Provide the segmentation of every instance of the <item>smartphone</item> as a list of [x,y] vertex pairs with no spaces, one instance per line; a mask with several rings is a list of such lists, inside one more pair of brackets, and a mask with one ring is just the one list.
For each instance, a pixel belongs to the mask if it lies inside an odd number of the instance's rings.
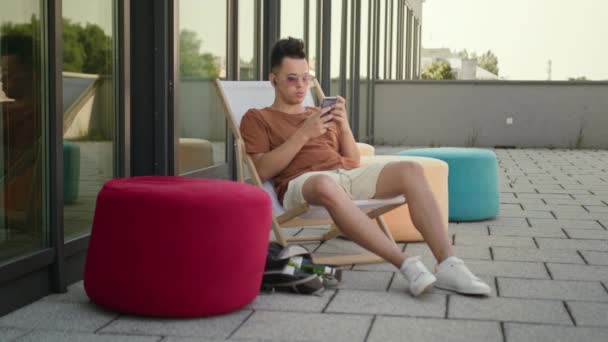
[[[337,101],[337,97],[335,96],[331,96],[329,97],[325,97],[322,102],[321,107],[322,108],[326,108],[336,103]],[[320,116],[322,117],[331,114],[331,110]]]

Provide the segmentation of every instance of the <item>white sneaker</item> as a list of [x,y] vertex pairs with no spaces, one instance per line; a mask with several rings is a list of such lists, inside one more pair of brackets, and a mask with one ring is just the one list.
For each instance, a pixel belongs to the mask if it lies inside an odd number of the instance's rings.
[[408,257],[403,263],[400,270],[404,277],[408,280],[410,293],[415,296],[417,296],[431,288],[437,279],[424,265],[420,260],[420,257]]
[[440,264],[437,268],[438,270],[435,274],[437,281],[434,285],[439,288],[454,291],[462,294],[477,295],[489,295],[491,291],[490,287],[480,279],[473,274],[467,267],[462,260],[456,257],[449,257]]

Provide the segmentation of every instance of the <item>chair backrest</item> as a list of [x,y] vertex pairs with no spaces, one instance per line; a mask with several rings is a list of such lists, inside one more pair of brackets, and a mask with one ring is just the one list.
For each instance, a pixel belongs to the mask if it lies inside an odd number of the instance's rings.
[[[270,106],[274,101],[275,92],[269,81],[219,81],[225,97],[226,103],[230,108],[237,127],[239,126],[243,116],[250,108],[262,108]],[[305,106],[315,106],[315,101],[312,93],[314,85],[305,96],[304,103]]]
[[[247,111],[252,108],[262,108],[270,106],[274,101],[275,92],[269,81],[227,81],[217,80],[216,83],[226,108],[228,122],[233,134],[237,140],[242,140],[239,129],[242,118]],[[273,185],[269,180],[261,184],[257,184],[264,188],[270,195],[272,202],[274,215],[279,215],[285,212],[279,201]],[[311,86],[304,100],[304,106],[315,106],[315,97],[320,98],[323,94],[316,80]],[[249,158],[244,152],[239,154],[244,160]],[[256,170],[249,170],[255,175],[254,179],[258,178]],[[253,169],[253,163],[249,160],[250,169]]]

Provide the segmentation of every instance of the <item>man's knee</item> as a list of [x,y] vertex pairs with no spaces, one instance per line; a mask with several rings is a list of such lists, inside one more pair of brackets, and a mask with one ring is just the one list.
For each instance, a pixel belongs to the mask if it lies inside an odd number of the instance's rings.
[[394,166],[397,168],[397,175],[398,183],[402,188],[403,191],[407,191],[412,189],[417,186],[419,186],[424,179],[424,170],[421,164],[417,162],[413,161],[402,161],[397,163],[398,164]]
[[342,190],[336,182],[330,177],[326,175],[316,175],[311,177],[306,181],[305,186],[305,191],[308,195],[313,197],[316,201],[322,204],[326,204],[331,202],[336,199],[339,194]]
[[419,163],[415,161],[401,161],[396,164],[399,169],[399,173],[403,176],[407,178],[416,178],[424,176],[424,171],[423,166]]

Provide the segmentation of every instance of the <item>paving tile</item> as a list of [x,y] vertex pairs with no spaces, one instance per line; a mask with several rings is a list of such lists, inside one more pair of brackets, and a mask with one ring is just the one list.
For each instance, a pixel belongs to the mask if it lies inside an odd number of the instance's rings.
[[389,272],[393,272],[397,271],[396,267],[389,263],[385,262],[386,263],[368,264],[362,264],[354,265],[353,270],[360,271],[374,271]]
[[406,335],[408,341],[442,342],[446,341],[455,342],[490,341],[503,342],[502,334],[500,326],[498,322],[487,322],[459,320],[446,320],[423,318],[387,317],[380,316],[375,321],[368,338],[367,341],[374,342],[404,341]]
[[549,205],[543,204],[539,205],[529,204],[527,205],[523,205],[525,210],[542,211],[547,211],[566,212],[585,213],[587,212],[582,205]]
[[522,218],[555,218],[550,212],[545,211],[523,210],[501,210],[499,216],[501,218],[515,217]]
[[534,237],[548,237],[563,238],[567,238],[567,237],[561,228],[555,227],[526,228],[510,227],[498,227],[490,226],[490,234],[494,236],[511,236]]
[[547,238],[537,238],[536,240],[538,243],[540,249],[561,249],[580,250],[603,251],[608,251],[608,241],[602,240],[578,239],[569,239]]
[[579,301],[568,301],[567,303],[576,322],[577,326],[593,326],[608,327],[608,303],[581,302]]
[[445,313],[445,304],[446,296],[437,294],[424,294],[414,298],[410,294],[401,292],[383,292],[352,290],[340,290],[325,311],[329,313],[342,313],[365,314],[372,315],[374,314],[416,316],[421,317],[444,317]]
[[487,236],[467,234],[455,234],[455,245],[462,245],[484,247],[498,246],[507,247],[536,247],[535,243],[530,237],[512,236]]
[[29,330],[13,328],[10,328],[0,327],[0,341],[11,341],[16,338],[24,335],[27,334]]
[[334,294],[334,290],[326,290],[320,295],[303,295],[277,292],[273,293],[263,292],[258,295],[251,304],[250,304],[244,309],[259,310],[282,311],[313,312],[321,312]]
[[592,265],[603,265],[608,266],[608,252],[583,251],[580,252],[588,263]]
[[552,325],[539,325],[515,323],[505,323],[505,332],[506,342],[546,342],[567,341],[604,342],[608,340],[608,329],[598,328],[572,327]]
[[76,283],[69,286],[68,288],[68,292],[64,294],[54,294],[44,297],[43,300],[73,302],[86,303],[91,302],[89,298],[86,294],[82,281]]
[[483,227],[487,227],[491,225],[496,226],[522,227],[527,227],[529,226],[525,218],[509,217],[502,217],[498,218],[480,221],[470,222],[459,222],[459,226],[461,224],[466,225],[472,227],[479,226]]
[[524,207],[528,204],[533,204],[538,205],[545,204],[545,203],[542,199],[538,198],[519,198],[515,197],[513,198],[509,198],[504,200],[504,202],[501,198],[501,203],[515,203],[523,205]]
[[575,229],[565,228],[566,232],[570,238],[575,239],[589,239],[604,240],[608,240],[608,230]]
[[2,317],[0,317],[0,326],[5,326],[26,329],[42,329],[62,331],[70,331],[93,332],[111,321],[118,316],[118,314],[101,309],[91,304],[64,302],[38,301]]
[[595,221],[585,220],[565,220],[537,219],[531,218],[533,219],[529,219],[532,227],[557,227],[561,228],[584,229],[602,229],[602,227],[599,223]]
[[553,279],[562,280],[573,280],[608,281],[608,266],[582,265],[563,264],[553,263],[547,263],[547,266],[551,274]]
[[248,339],[280,341],[340,341],[349,342],[364,341],[372,321],[372,316],[366,316],[342,314],[324,314],[257,311],[239,328],[233,336],[234,339]]
[[[364,248],[351,241],[343,239],[332,239],[321,244],[319,248],[315,250],[315,252],[322,253],[342,254],[363,253],[367,252]],[[397,244],[401,247],[403,247],[402,243]]]
[[[490,252],[488,247],[480,246],[476,246],[458,245],[453,247],[453,251],[456,256],[465,260],[472,259],[489,260],[491,259]],[[433,256],[428,244],[424,243],[419,243],[415,244],[408,244],[406,247],[405,252],[413,256],[417,255],[426,256]]]
[[549,194],[529,193],[518,193],[517,196],[519,198],[524,198],[545,199],[573,199],[567,194]]
[[458,233],[471,234],[488,235],[488,228],[489,224],[477,224],[473,225],[468,223],[459,223],[461,224],[450,223],[450,225],[448,228],[448,233],[451,234]]
[[596,213],[608,213],[608,206],[604,205],[600,206],[585,206],[588,211],[589,209],[589,212]]
[[[396,274],[391,284],[389,291],[393,292],[404,293],[409,293],[409,284],[407,280],[402,276],[400,274]],[[495,296],[497,292],[496,289],[496,285],[495,276],[481,275],[475,274],[483,281],[490,286],[491,290],[490,296]],[[430,294],[444,295],[451,294],[455,294],[455,292],[434,287],[427,292]],[[432,268],[426,263],[428,268],[432,270]]]
[[353,271],[345,270],[342,274],[342,280],[339,287],[341,289],[371,290],[380,291],[386,291],[393,276],[393,273],[389,272],[371,271]]
[[494,260],[511,261],[536,262],[548,262],[563,263],[584,264],[584,260],[578,255],[577,251],[573,250],[560,250],[529,248],[492,247],[492,249]]
[[534,279],[549,279],[549,276],[543,264],[538,262],[524,262],[500,261],[468,260],[466,263],[470,270],[477,275],[486,275],[500,277],[500,276],[507,277],[527,278]]
[[236,312],[220,316],[216,316],[208,318],[186,319],[170,319],[152,318],[129,316],[123,316],[113,322],[99,331],[103,333],[149,335],[178,336],[189,337],[226,338],[244,321],[251,315],[251,310],[242,310]]
[[560,211],[556,211],[555,214],[557,219],[563,219],[584,220],[595,220],[598,219],[594,217],[594,215],[588,212],[572,212]]
[[501,211],[505,210],[514,211],[520,210],[518,211],[523,211],[522,207],[518,204],[502,204],[500,205],[500,209]]
[[529,298],[534,299],[576,300],[582,300],[604,302],[608,302],[608,293],[603,287],[600,282],[566,281],[554,280],[536,280],[497,277],[498,285],[501,297]]
[[[227,341],[224,339],[216,338],[212,338],[190,337],[175,337],[169,336],[171,337],[166,337],[159,342],[214,342]],[[230,339],[229,341],[235,341],[231,339]]]
[[567,325],[572,323],[570,318],[562,302],[558,301],[491,297],[487,298],[473,298],[461,296],[451,296],[450,298],[448,318],[455,318],[489,320],[517,322],[542,323],[563,324]]
[[163,336],[144,336],[122,335],[98,334],[86,333],[64,332],[42,331],[35,331],[19,339],[18,342],[36,342],[40,341],[49,342],[113,342],[117,341],[124,342],[156,342],[161,340]]

